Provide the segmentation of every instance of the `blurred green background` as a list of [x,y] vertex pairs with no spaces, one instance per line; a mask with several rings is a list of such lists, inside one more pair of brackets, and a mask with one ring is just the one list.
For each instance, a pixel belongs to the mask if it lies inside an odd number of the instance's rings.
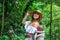
[[[50,18],[51,18],[50,15],[51,14],[51,0],[5,0],[5,1],[0,0],[0,40],[9,40],[9,29],[10,29],[10,26],[12,23],[13,29],[14,30],[12,34],[12,40],[24,40],[26,38],[24,37],[25,29],[24,29],[24,26],[21,24],[22,20],[25,15],[25,14],[27,11],[32,11],[32,10],[40,10],[42,13],[43,14],[43,17],[42,20],[39,23],[42,25],[43,25],[44,28],[44,31],[45,31],[45,40],[50,40]],[[52,26],[51,26],[51,37],[52,37],[52,40],[59,40],[60,39],[60,36],[59,35],[60,35],[60,0],[52,0]],[[28,16],[27,20],[30,20],[31,19],[30,16]],[[4,15],[4,20],[2,19],[3,18],[3,15]],[[3,10],[5,11],[3,12]],[[4,23],[2,23],[4,21]],[[3,24],[4,26],[2,26]],[[4,2],[4,4],[3,3]],[[4,9],[3,9],[4,8]],[[4,13],[4,14],[3,14]],[[2,32],[2,33],[1,33]]]

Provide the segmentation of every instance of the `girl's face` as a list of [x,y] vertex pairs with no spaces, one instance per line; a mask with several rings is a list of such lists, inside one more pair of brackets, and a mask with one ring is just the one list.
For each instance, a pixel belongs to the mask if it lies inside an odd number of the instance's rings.
[[33,17],[34,19],[38,19],[39,17],[39,15],[38,14],[34,14]]

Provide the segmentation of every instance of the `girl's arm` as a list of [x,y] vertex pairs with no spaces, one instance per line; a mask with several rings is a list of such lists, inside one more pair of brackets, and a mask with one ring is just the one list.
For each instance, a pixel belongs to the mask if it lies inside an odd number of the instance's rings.
[[28,14],[29,15],[28,11],[22,21],[22,24],[25,24]]

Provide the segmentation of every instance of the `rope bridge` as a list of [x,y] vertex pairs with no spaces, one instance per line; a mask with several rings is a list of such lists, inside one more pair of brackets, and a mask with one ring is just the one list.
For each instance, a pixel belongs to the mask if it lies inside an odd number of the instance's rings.
[[[51,1],[50,12],[50,40],[53,40],[51,38],[52,34],[51,36],[51,32],[52,28],[51,30],[52,26],[51,28],[52,24],[51,25],[52,21],[52,0]],[[1,37],[3,32],[4,26],[4,6],[5,0],[3,2],[3,9],[2,20],[2,24],[1,33]],[[9,31],[10,35],[10,40],[12,40],[12,32],[15,36],[15,37],[19,39],[19,40],[23,40],[15,34],[14,30],[10,29]],[[27,10],[28,5],[26,5],[26,8],[22,11],[24,12],[28,11]],[[25,4],[29,4],[27,3],[31,1],[31,0],[27,0],[29,1]],[[11,25],[10,27],[12,27]],[[24,16],[24,15],[23,14],[23,16]]]

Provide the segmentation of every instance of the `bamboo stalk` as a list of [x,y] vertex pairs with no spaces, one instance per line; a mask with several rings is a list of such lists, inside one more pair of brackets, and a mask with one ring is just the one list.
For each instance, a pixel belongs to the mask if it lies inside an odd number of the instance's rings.
[[3,32],[4,26],[4,6],[5,0],[3,2],[3,8],[2,19],[2,24],[1,33],[1,37]]

